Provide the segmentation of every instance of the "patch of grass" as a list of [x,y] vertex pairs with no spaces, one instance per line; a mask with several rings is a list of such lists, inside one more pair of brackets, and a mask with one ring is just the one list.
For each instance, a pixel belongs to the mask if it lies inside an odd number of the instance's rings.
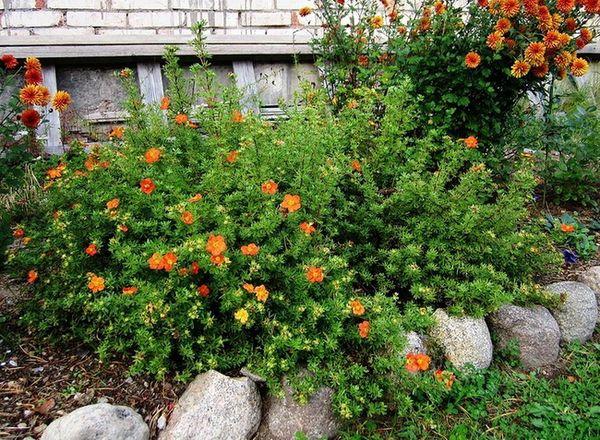
[[399,439],[448,439],[452,440],[477,439],[600,439],[600,344],[597,340],[586,345],[573,344],[565,351],[561,373],[552,378],[547,378],[537,373],[524,373],[516,371],[505,364],[496,364],[486,371],[467,374],[456,373],[457,379],[451,391],[443,394],[428,392],[426,387],[416,389],[411,396],[410,409],[397,416],[394,420],[381,423],[371,420],[345,434],[343,439]]

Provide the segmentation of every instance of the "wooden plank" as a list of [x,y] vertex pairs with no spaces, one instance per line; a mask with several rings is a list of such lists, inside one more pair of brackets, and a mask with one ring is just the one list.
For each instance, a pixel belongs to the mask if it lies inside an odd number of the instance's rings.
[[[64,153],[64,148],[62,140],[60,114],[56,111],[47,110],[46,121],[38,130],[38,136],[46,139],[45,146],[46,153],[51,154],[60,154]],[[53,96],[57,90],[56,70],[54,65],[43,65],[43,74],[44,84]]]
[[245,111],[249,111],[258,112],[258,100],[257,83],[254,68],[254,63],[251,61],[233,61],[233,71],[235,75],[236,85],[242,92],[243,96],[240,104]]
[[138,62],[137,67],[138,79],[143,99],[143,102],[148,104],[160,102],[164,94],[161,66],[159,62]]

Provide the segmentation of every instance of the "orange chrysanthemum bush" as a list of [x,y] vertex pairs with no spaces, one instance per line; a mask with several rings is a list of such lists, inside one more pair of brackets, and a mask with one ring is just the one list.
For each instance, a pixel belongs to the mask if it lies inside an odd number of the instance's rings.
[[[343,150],[343,135],[318,92],[310,91],[305,98],[311,102],[305,109],[289,109],[289,120],[274,125],[242,110],[237,102],[239,94],[232,89],[203,98],[212,102],[208,107],[165,109],[142,105],[130,77],[123,75],[132,96],[127,105],[131,117],[122,137],[110,145],[88,151],[75,147],[49,167],[44,184],[46,191],[43,210],[17,226],[29,243],[14,248],[9,255],[9,268],[31,288],[33,299],[23,315],[23,323],[46,333],[84,341],[95,347],[103,358],[122,354],[133,363],[133,372],[147,371],[159,376],[179,372],[183,377],[212,368],[231,373],[244,366],[266,378],[274,391],[285,374],[295,383],[301,396],[308,396],[324,383],[340,391],[334,398],[341,415],[348,418],[363,412],[374,414],[385,412],[383,386],[393,380],[389,372],[402,370],[402,361],[396,351],[402,348],[401,318],[392,298],[381,295],[367,296],[354,289],[352,269],[325,232],[335,200],[342,197],[338,183],[353,171]],[[172,56],[167,67],[170,75],[181,75]],[[170,89],[171,105],[178,105],[181,90]],[[293,379],[302,367],[312,372],[301,381]],[[188,114],[187,122],[181,125],[178,114]],[[369,373],[382,379],[371,384]]]
[[[314,42],[334,102],[341,108],[355,99],[354,90],[362,85],[384,93],[407,77],[413,81],[416,94],[422,97],[422,124],[445,128],[450,134],[463,138],[473,135],[484,141],[480,148],[488,153],[487,164],[503,160],[505,153],[501,141],[513,116],[515,104],[528,91],[544,92],[551,78],[562,79],[568,75],[581,76],[588,71],[588,63],[575,52],[591,42],[594,35],[585,25],[600,12],[597,0],[482,0],[475,2],[466,10],[450,2],[431,1],[401,18],[400,3],[384,0],[355,0],[349,1],[323,0],[315,13],[324,22],[325,34]],[[377,7],[380,3],[385,11],[385,20]],[[374,16],[379,18],[378,24],[374,26]]]

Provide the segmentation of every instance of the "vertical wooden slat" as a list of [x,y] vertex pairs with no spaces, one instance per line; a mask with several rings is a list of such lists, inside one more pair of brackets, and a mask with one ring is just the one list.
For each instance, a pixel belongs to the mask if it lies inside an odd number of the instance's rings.
[[243,93],[241,105],[245,111],[249,111],[258,112],[259,110],[257,102],[258,101],[257,82],[254,69],[254,65],[252,61],[233,61],[233,70],[236,80],[236,85]]
[[159,103],[164,95],[164,90],[160,63],[156,62],[141,62],[137,64],[137,70],[139,83],[144,103]]
[[[60,114],[56,111],[47,111],[46,121],[38,130],[38,137],[46,138],[45,147],[45,152],[49,154],[60,154],[64,153],[64,147],[62,142]],[[55,94],[57,90],[56,70],[54,65],[43,65],[43,74],[44,84],[48,89],[51,95]]]

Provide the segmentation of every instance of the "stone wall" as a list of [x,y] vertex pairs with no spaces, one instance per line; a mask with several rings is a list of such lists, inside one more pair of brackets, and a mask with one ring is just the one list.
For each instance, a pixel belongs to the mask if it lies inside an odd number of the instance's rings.
[[309,32],[305,25],[314,24],[314,17],[301,18],[296,11],[302,6],[312,5],[311,0],[51,0],[0,0],[0,36],[46,35],[50,37],[64,35],[162,35],[187,34],[191,25],[201,20],[205,20],[213,34],[228,34],[281,35],[304,34]]

